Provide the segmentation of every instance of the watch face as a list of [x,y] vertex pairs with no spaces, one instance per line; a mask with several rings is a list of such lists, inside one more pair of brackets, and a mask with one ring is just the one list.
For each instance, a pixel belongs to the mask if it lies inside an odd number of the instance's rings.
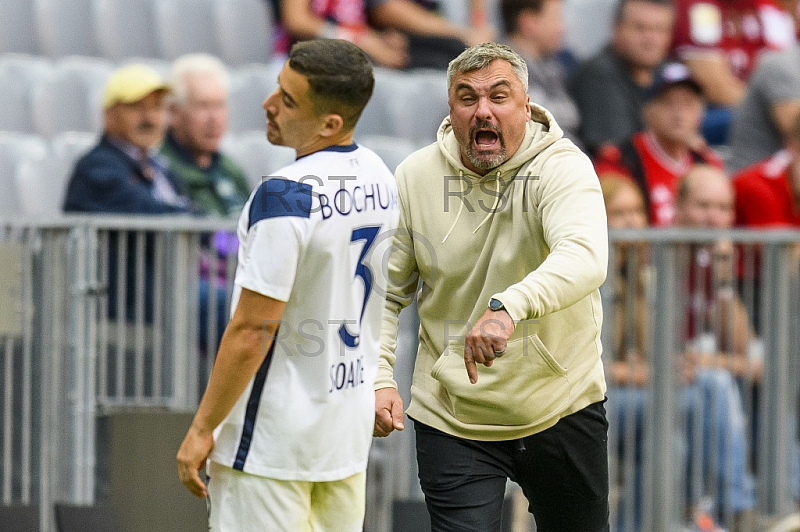
[[498,310],[502,309],[504,305],[503,304],[502,302],[496,299],[492,298],[489,303],[489,308],[492,310]]

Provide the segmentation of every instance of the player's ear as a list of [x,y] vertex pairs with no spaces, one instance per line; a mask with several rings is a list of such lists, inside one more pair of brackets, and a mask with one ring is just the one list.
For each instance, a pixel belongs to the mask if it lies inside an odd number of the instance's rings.
[[326,115],[324,119],[322,133],[321,131],[322,136],[327,137],[333,136],[341,132],[344,126],[344,119],[338,114],[333,113]]

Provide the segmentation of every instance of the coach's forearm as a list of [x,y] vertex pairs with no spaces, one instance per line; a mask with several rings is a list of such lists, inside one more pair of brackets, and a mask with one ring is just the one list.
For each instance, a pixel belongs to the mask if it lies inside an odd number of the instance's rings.
[[232,321],[226,330],[222,340],[207,388],[192,424],[192,428],[203,434],[210,433],[223,421],[260,367],[274,340],[277,326],[248,323],[236,323]]

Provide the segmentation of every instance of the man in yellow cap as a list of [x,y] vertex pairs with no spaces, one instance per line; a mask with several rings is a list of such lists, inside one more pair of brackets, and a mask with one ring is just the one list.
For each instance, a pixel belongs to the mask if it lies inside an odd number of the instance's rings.
[[[184,195],[182,182],[167,169],[167,164],[158,154],[157,150],[164,137],[166,126],[166,95],[171,89],[154,70],[147,66],[134,64],[122,67],[111,74],[106,86],[103,100],[104,114],[104,131],[99,143],[77,161],[65,194],[64,211],[124,214],[164,214],[189,212],[188,201]],[[123,297],[126,321],[132,321],[136,315],[137,294],[136,275],[136,261],[138,254],[145,253],[144,320],[151,324],[154,314],[154,280],[153,276],[154,250],[152,239],[148,237],[144,250],[138,249],[135,238],[128,238],[127,264],[121,266],[117,253],[117,236],[116,231],[109,236],[109,292],[108,297],[109,319],[116,319],[117,297]],[[116,289],[118,274],[126,277],[124,294],[117,294]]]
[[65,197],[64,210],[68,212],[96,212],[138,214],[155,214],[188,212],[188,202],[183,193],[184,187],[180,180],[169,172],[166,165],[157,154],[157,149],[164,137],[166,126],[166,109],[165,96],[171,89],[152,68],[137,63],[117,69],[111,76],[105,88],[103,103],[104,111],[104,133],[98,145],[79,160],[70,179]]

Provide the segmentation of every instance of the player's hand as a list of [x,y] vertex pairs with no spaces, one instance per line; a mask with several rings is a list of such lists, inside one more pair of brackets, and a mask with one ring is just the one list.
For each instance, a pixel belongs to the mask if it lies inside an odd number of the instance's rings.
[[398,430],[402,431],[404,428],[404,412],[403,401],[398,392],[395,388],[388,387],[380,389],[375,392],[375,422],[373,432],[373,436],[378,437],[386,437],[394,430]]
[[465,338],[464,359],[467,372],[471,383],[475,384],[478,379],[477,364],[482,364],[486,367],[490,367],[494,362],[495,358],[502,356],[507,348],[507,340],[513,333],[515,326],[512,318],[505,309],[494,311],[487,309]]
[[199,472],[205,465],[207,459],[214,445],[212,432],[204,433],[192,426],[187,433],[177,454],[178,473],[181,481],[194,495],[204,499],[207,495],[207,489],[205,484],[201,479]]

